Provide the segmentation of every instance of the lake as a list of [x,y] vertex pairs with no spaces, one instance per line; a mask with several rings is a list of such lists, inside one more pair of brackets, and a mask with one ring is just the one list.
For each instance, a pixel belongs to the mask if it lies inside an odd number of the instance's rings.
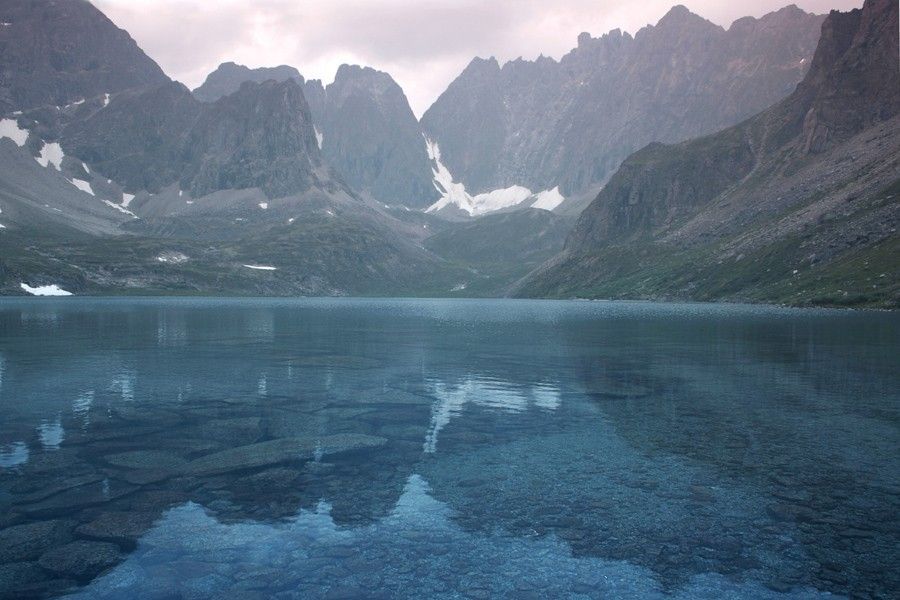
[[900,314],[718,305],[488,300],[222,299],[69,299],[3,299],[0,307],[0,597],[73,595],[80,598],[743,598],[898,597],[900,589]]

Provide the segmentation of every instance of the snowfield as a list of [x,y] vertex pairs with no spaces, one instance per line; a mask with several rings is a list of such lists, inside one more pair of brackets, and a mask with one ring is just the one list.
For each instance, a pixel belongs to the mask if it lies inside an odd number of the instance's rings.
[[531,207],[547,210],[554,210],[564,199],[557,188],[535,194],[529,189],[523,186],[516,185],[471,196],[467,191],[464,184],[455,182],[451,173],[442,162],[439,145],[426,137],[426,148],[429,158],[433,163],[433,185],[443,197],[426,209],[426,213],[434,213],[453,205],[471,216],[478,216],[519,205],[531,198],[536,198]]

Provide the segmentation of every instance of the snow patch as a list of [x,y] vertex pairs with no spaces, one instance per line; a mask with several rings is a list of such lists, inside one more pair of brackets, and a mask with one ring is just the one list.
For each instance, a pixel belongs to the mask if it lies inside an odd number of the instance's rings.
[[[433,162],[434,188],[442,194],[442,198],[426,209],[427,213],[437,212],[449,206],[455,206],[472,216],[478,216],[518,205],[535,196],[531,190],[523,186],[516,185],[471,196],[467,191],[464,184],[455,182],[452,175],[442,162],[439,145],[426,137],[426,149],[429,157]],[[557,189],[539,193],[533,206],[540,208],[551,205],[555,208],[563,199]]]
[[335,217],[335,213],[331,210],[330,209],[326,209],[325,213],[332,217]]
[[189,257],[183,253],[177,252],[165,252],[157,256],[157,261],[163,263],[176,264],[180,264],[188,261]]
[[0,229],[6,229],[6,226],[1,223],[0,224]]
[[254,265],[244,264],[243,267],[254,270],[269,271],[275,271],[278,269],[274,266],[258,265]]
[[314,127],[315,135],[317,142],[318,148],[321,150],[323,146],[324,135],[319,131],[317,127]]
[[21,289],[30,294],[36,296],[70,296],[73,294],[61,288],[56,284],[45,286],[41,286],[33,287],[25,283],[20,284]]
[[80,190],[93,196],[95,195],[93,190],[89,182],[78,179],[74,179],[70,181],[74,186]]
[[546,190],[541,192],[536,195],[537,199],[531,206],[535,208],[551,211],[558,207],[566,198],[560,193],[558,186],[551,190]]
[[293,217],[288,219],[287,223],[290,224],[294,223],[295,220],[297,220]]
[[179,190],[178,195],[179,197],[183,197],[184,192],[183,190]]
[[103,202],[110,207],[131,217],[137,219],[138,217],[131,211],[126,208],[122,205],[104,199]]
[[63,151],[59,143],[45,143],[42,148],[40,154],[35,160],[45,168],[51,165],[57,170],[61,170],[62,161],[65,156]]
[[122,198],[122,202],[121,206],[127,208],[130,204],[135,198],[135,194],[124,193],[123,191]]
[[104,108],[109,105],[110,99],[110,94],[106,93],[103,98],[102,107]]
[[17,121],[14,119],[4,119],[0,121],[0,138],[9,138],[20,147],[24,146],[27,140],[29,133],[27,129],[23,129],[19,127]]
[[258,204],[259,208],[263,210],[267,210],[268,208],[268,203],[266,202],[262,202]]

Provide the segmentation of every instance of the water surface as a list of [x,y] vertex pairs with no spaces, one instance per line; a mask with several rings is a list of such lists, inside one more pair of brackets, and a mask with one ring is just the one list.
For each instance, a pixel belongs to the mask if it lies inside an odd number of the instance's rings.
[[900,322],[897,314],[731,306],[509,301],[407,300],[7,299],[0,306],[0,597],[71,595],[87,598],[453,598],[742,598],[897,597],[900,587]]

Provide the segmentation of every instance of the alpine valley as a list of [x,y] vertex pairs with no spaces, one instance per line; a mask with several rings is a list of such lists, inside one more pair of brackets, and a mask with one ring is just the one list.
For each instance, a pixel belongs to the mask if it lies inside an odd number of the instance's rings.
[[238,295],[489,296],[680,299],[899,307],[900,298],[900,79],[897,0],[867,0],[861,9],[815,16],[792,5],[759,18],[743,17],[725,29],[679,6],[633,35],[615,30],[596,38],[583,32],[563,58],[510,61],[476,57],[418,120],[399,84],[388,74],[366,66],[342,65],[331,84],[304,78],[301,65],[253,69],[231,62],[222,64],[194,91],[169,77],[130,37],[87,0],[3,0],[0,4],[0,293],[103,295],[194,294]]

